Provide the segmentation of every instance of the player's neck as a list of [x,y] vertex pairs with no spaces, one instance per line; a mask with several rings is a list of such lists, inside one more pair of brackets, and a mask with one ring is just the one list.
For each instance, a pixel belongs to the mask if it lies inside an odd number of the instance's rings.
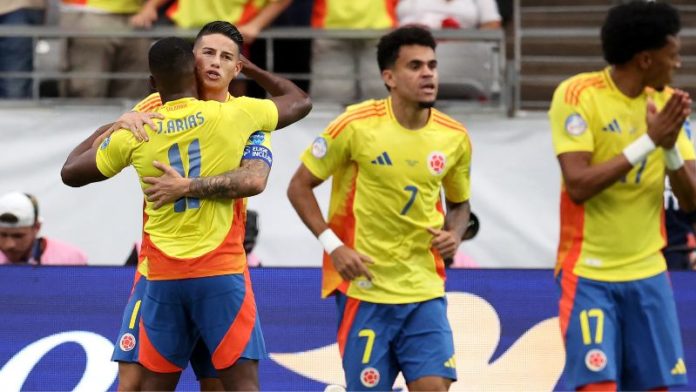
[[185,91],[168,93],[170,92],[160,92],[161,99],[163,104],[180,99],[193,97],[194,98],[198,98],[197,91],[193,90],[189,90]]
[[629,98],[636,98],[644,91],[645,87],[642,76],[633,70],[628,64],[624,66],[613,66],[610,68],[609,75],[617,88],[620,91]]
[[228,89],[219,89],[221,90],[214,91],[206,90],[201,92],[201,100],[211,101],[226,102],[228,95]]
[[414,130],[422,128],[427,124],[430,114],[430,108],[424,108],[417,102],[406,101],[395,95],[391,95],[392,111],[398,123],[405,128]]

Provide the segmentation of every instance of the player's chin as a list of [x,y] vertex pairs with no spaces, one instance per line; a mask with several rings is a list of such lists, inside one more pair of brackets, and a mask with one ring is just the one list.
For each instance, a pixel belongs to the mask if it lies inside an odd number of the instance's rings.
[[435,105],[436,101],[435,99],[430,99],[426,100],[420,100],[418,103],[419,107],[423,109],[426,109],[431,108]]

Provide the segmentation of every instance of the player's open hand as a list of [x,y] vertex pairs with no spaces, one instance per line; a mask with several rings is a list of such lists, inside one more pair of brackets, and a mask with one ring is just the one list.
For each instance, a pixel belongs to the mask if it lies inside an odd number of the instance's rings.
[[358,277],[363,276],[371,281],[373,277],[369,271],[367,265],[375,263],[367,256],[359,253],[347,246],[343,245],[335,249],[330,255],[335,268],[344,280],[350,281]]
[[453,258],[461,242],[460,238],[452,232],[444,230],[429,228],[427,230],[433,237],[431,244],[432,248],[436,249],[444,259]]
[[646,114],[646,120],[648,127],[648,134],[655,144],[666,149],[673,148],[675,144],[682,126],[684,122],[691,112],[691,100],[687,92],[676,89],[661,111],[658,111],[656,106],[652,100],[648,99]]
[[152,119],[163,119],[164,117],[158,113],[143,113],[131,111],[120,116],[108,130],[112,132],[119,129],[125,129],[130,130],[138,141],[150,141],[144,126],[147,125],[153,129],[157,129]]
[[142,9],[136,14],[131,17],[129,22],[132,27],[137,28],[143,28],[147,29],[151,28],[153,24],[158,18],[157,7],[153,6],[144,5]]
[[171,167],[158,161],[154,161],[153,166],[162,171],[162,175],[158,177],[144,177],[143,181],[151,186],[144,190],[147,200],[154,203],[153,208],[157,209],[164,205],[175,201],[180,198],[185,196],[189,189],[190,179],[182,177],[178,172]]

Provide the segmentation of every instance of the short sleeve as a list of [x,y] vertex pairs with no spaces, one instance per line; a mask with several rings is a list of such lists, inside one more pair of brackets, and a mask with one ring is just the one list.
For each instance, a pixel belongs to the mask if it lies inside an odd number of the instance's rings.
[[131,110],[137,112],[151,112],[157,109],[162,106],[161,98],[159,93],[153,93],[148,96],[136,104]]
[[309,170],[312,174],[321,179],[325,180],[331,176],[339,167],[350,161],[351,153],[351,135],[354,133],[350,124],[344,126],[340,125],[345,116],[340,116],[332,122],[320,136],[316,137],[310,146],[305,150],[301,156],[301,161]]
[[594,137],[589,126],[589,119],[585,112],[579,103],[574,105],[568,102],[566,98],[566,91],[569,83],[563,83],[555,91],[549,112],[549,116],[552,135],[552,141],[556,156],[568,152],[594,152]]
[[248,139],[243,152],[242,160],[261,160],[266,163],[272,168],[273,158],[271,146],[271,133],[263,131],[256,131]]
[[499,12],[498,6],[495,0],[477,0],[479,15],[479,23],[486,23],[490,22],[501,21],[501,16]]
[[680,153],[684,160],[692,160],[696,159],[696,154],[694,150],[694,136],[692,132],[690,120],[687,118],[678,137],[677,142],[677,147]]
[[231,104],[236,105],[247,113],[255,124],[256,130],[267,131],[273,131],[276,129],[278,122],[278,110],[275,102],[269,99],[260,99],[245,97],[239,97],[225,104]]
[[97,167],[102,174],[107,177],[113,177],[126,167],[130,165],[132,154],[135,148],[139,143],[135,139],[130,131],[124,130],[120,130],[115,132],[103,141],[97,150],[96,159]]
[[472,153],[471,143],[468,137],[462,141],[463,153],[460,158],[444,177],[443,182],[443,187],[445,191],[445,196],[448,201],[458,203],[469,200],[470,196],[470,176]]

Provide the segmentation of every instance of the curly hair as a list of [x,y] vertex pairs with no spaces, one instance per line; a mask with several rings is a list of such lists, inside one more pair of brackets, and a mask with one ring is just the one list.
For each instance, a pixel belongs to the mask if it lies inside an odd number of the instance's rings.
[[630,61],[637,53],[647,50],[659,49],[666,45],[669,36],[675,36],[679,33],[681,26],[679,15],[676,9],[667,3],[635,1],[611,8],[601,30],[601,36],[603,55],[608,64],[621,65]]

